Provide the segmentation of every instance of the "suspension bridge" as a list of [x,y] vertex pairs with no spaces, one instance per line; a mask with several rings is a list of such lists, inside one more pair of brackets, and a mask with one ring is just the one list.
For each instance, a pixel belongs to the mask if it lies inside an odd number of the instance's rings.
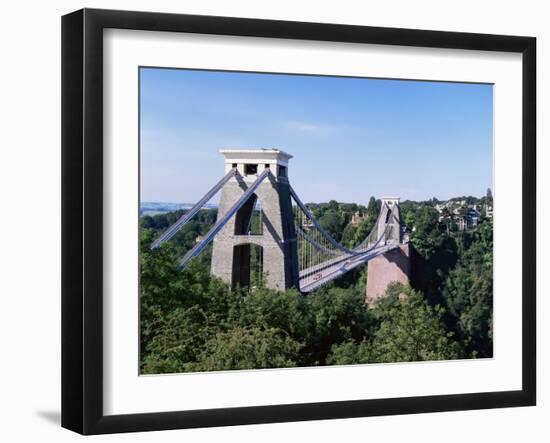
[[250,285],[251,261],[251,245],[260,253],[256,262],[267,286],[276,289],[295,287],[304,293],[309,293],[373,259],[400,247],[402,240],[398,198],[384,198],[377,220],[369,234],[355,248],[347,247],[333,238],[320,224],[289,183],[288,176],[288,162],[292,155],[276,149],[220,150],[225,158],[225,175],[188,211],[153,242],[151,248],[155,249],[172,238],[217,194],[221,193],[216,223],[179,261],[179,268],[184,269],[191,260],[203,252],[212,243],[211,273],[224,280],[233,287]]

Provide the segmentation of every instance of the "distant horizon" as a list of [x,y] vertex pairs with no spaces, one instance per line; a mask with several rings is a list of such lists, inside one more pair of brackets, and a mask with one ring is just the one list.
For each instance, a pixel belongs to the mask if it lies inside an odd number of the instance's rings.
[[[441,199],[436,196],[424,200],[420,200],[400,199],[400,203],[406,202],[423,203],[432,200],[434,197],[437,201],[446,202],[454,199],[463,198],[471,198],[481,199],[486,197],[486,192],[482,195],[459,195],[447,198],[448,199]],[[146,204],[153,204],[176,205],[192,205],[197,202],[191,201],[158,201],[144,200],[140,202],[140,206]],[[349,201],[345,201],[335,200],[340,204],[355,204],[364,206],[368,206],[368,200],[366,203],[362,203]],[[329,203],[330,199],[325,201],[305,201],[304,204],[318,204]],[[208,203],[204,206],[218,206],[218,203]],[[381,197],[371,196],[378,200],[389,196],[383,196]]]
[[484,196],[488,187],[493,189],[493,85],[482,84],[250,73],[152,68],[140,68],[140,202],[194,203],[222,177],[224,169],[223,157],[218,150],[229,147],[246,149],[272,147],[288,152],[295,157],[289,161],[289,180],[303,201],[320,203],[332,200],[366,205],[370,197],[397,196],[403,201],[427,201],[434,197],[442,201],[462,196]]

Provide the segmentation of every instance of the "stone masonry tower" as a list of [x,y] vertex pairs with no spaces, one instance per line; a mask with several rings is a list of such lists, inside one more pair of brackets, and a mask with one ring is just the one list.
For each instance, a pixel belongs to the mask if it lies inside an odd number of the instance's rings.
[[400,216],[399,203],[400,199],[395,197],[384,197],[382,200],[382,206],[380,218],[382,222],[378,226],[378,238],[380,238],[389,225],[390,229],[387,236],[387,240],[394,242],[401,243],[401,231]]
[[[410,247],[408,241],[403,238],[401,230],[399,204],[399,198],[382,198],[383,206],[381,216],[381,220],[385,220],[386,224],[380,222],[378,235],[381,236],[387,225],[391,226],[387,237],[389,242],[399,243],[399,247],[391,250],[369,261],[368,266],[367,282],[365,303],[370,307],[373,307],[377,301],[384,297],[386,289],[390,283],[395,282],[406,284],[409,282],[410,274]],[[391,215],[390,211],[393,207],[393,218],[390,219]]]
[[[250,286],[250,273],[251,245],[256,245],[262,249],[262,267],[266,286],[273,289],[283,290],[292,287],[298,287],[298,273],[296,237],[288,177],[288,161],[292,156],[280,150],[274,149],[229,149],[220,151],[225,157],[225,174],[234,168],[239,172],[222,187],[218,213],[218,219],[226,213],[267,167],[271,173],[259,186],[256,191],[227,223],[213,240],[211,272],[225,281],[233,287],[242,286]],[[256,232],[251,231],[252,216],[256,213]]]

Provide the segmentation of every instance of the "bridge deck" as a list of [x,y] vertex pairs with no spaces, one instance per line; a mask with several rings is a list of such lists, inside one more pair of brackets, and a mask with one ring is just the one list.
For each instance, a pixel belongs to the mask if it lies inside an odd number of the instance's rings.
[[300,278],[300,290],[303,292],[310,292],[331,281],[339,277],[345,273],[390,250],[394,249],[400,245],[396,244],[390,244],[388,245],[380,246],[362,254],[338,261],[322,269],[317,273],[310,277],[311,276]]

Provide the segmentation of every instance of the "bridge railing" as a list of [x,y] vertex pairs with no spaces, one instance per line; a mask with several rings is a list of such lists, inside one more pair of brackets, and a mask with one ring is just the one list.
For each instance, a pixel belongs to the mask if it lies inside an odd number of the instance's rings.
[[295,224],[298,246],[299,272],[300,288],[316,287],[334,279],[346,269],[350,269],[393,247],[393,243],[397,243],[394,238],[394,233],[396,217],[395,208],[383,204],[374,226],[365,239],[358,245],[352,249],[346,248],[324,231],[311,212],[299,199],[295,198],[297,205],[295,211]]

